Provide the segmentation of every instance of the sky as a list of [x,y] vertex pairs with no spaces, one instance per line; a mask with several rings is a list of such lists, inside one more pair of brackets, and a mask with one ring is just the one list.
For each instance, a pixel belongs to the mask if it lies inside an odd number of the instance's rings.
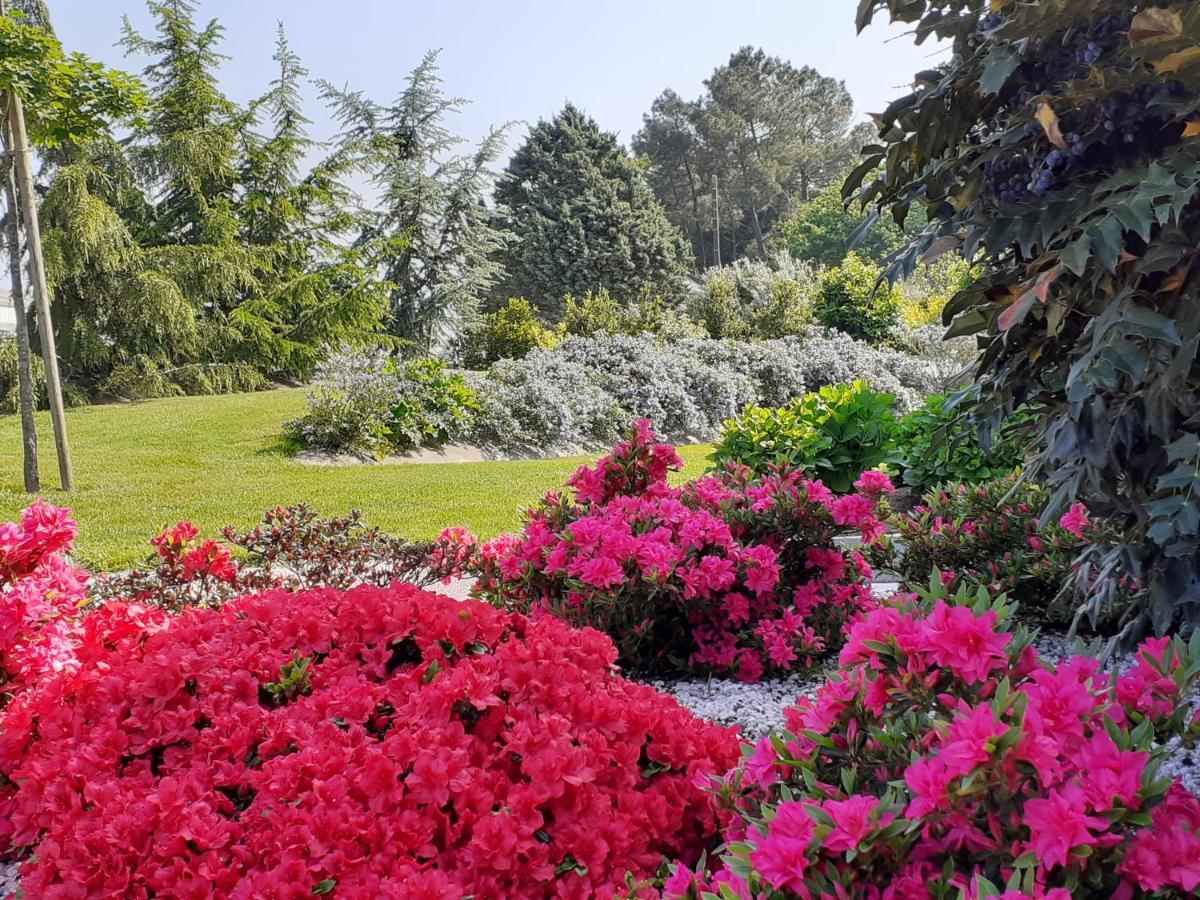
[[[200,19],[217,18],[226,28],[221,81],[226,94],[241,104],[262,93],[275,73],[271,62],[277,23],[283,21],[290,43],[313,75],[386,102],[402,89],[405,77],[428,49],[440,49],[440,69],[447,93],[471,102],[447,124],[462,137],[476,142],[493,126],[514,122],[508,143],[515,147],[529,124],[552,115],[569,99],[628,144],[654,99],[669,86],[688,99],[701,95],[703,80],[741,46],[750,45],[844,81],[854,99],[857,118],[878,110],[904,91],[914,72],[931,67],[944,57],[930,45],[916,48],[910,36],[881,22],[857,37],[854,26],[855,0],[743,0],[739,3],[697,0],[609,0],[605,3],[535,0],[221,0],[198,0]],[[143,0],[47,0],[58,34],[67,50],[82,52],[107,64],[138,72],[147,62],[117,47],[124,13],[138,30],[149,32],[151,20]],[[331,138],[336,131],[310,86],[307,108],[317,139]]]

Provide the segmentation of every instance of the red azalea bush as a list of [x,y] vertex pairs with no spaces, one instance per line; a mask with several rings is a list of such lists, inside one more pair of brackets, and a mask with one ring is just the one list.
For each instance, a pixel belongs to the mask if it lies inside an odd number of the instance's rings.
[[655,876],[666,857],[694,862],[717,829],[710,799],[697,784],[732,765],[738,753],[733,731],[705,724],[665,695],[614,675],[615,648],[605,636],[548,618],[536,621],[474,601],[462,603],[398,583],[388,588],[323,589],[293,594],[277,590],[233,600],[216,609],[191,608],[142,630],[113,614],[114,602],[81,620],[80,667],[44,681],[11,702],[0,730],[0,764],[18,787],[9,817],[14,845],[29,852],[21,871],[28,896],[213,897],[396,897],[411,898],[612,896]]
[[581,467],[568,481],[569,494],[550,494],[527,514],[522,534],[502,536],[481,547],[476,594],[498,604],[557,615],[572,623],[594,626],[613,637],[624,665],[646,672],[696,668],[755,681],[768,670],[783,671],[806,666],[840,646],[844,623],[874,604],[870,588],[871,570],[859,552],[842,549],[833,539],[840,531],[855,530],[868,544],[879,539],[884,529],[875,504],[893,486],[880,472],[866,472],[851,493],[839,497],[798,471],[778,470],[760,477],[740,465],[674,488],[667,475],[683,466],[673,447],[658,442],[647,421],[638,421],[628,439],[592,466]]
[[[6,708],[21,706],[50,679],[76,672],[96,648],[99,633],[113,651],[123,651],[130,636],[154,625],[154,612],[118,602],[89,618],[80,615],[89,574],[66,560],[78,529],[68,510],[57,508],[41,498],[23,512],[20,522],[0,524],[0,743],[4,740]],[[14,793],[13,760],[0,757],[0,854],[9,849],[13,826]]]
[[1004,600],[940,590],[879,607],[851,626],[839,670],[818,692],[787,712],[788,731],[763,739],[739,769],[722,781],[717,792],[740,816],[729,834],[725,868],[711,877],[679,868],[668,885],[667,896],[690,898],[725,890],[721,897],[853,897],[904,900],[956,897],[1052,898],[1192,897],[1200,886],[1200,802],[1178,784],[1171,785],[1154,774],[1168,737],[1200,737],[1200,721],[1188,726],[1181,698],[1200,672],[1200,641],[1157,639],[1144,642],[1131,667],[1117,676],[1102,672],[1096,659],[1077,655],[1055,666],[1040,659],[1026,632],[1006,630],[1012,609]]

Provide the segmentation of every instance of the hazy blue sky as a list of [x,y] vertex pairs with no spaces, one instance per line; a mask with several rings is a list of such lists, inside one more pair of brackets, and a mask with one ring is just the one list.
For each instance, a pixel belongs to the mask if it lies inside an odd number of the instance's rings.
[[[492,124],[546,118],[569,99],[628,142],[654,98],[668,86],[689,99],[700,94],[702,81],[739,46],[749,44],[845,81],[860,115],[880,109],[908,83],[912,74],[941,58],[929,45],[919,48],[899,32],[878,24],[858,38],[853,22],[857,0],[746,0],[720,3],[707,0],[614,0],[602,3],[537,0],[430,0],[424,3],[407,0],[199,0],[201,17],[219,19],[226,28],[224,88],[239,103],[261,93],[273,73],[270,59],[277,21],[283,20],[292,44],[314,76],[350,86],[380,100],[392,97],[426,49],[441,48],[441,69],[447,92],[472,101],[451,124],[456,133],[477,140]],[[79,50],[105,62],[140,72],[144,61],[116,47],[123,12],[141,29],[150,24],[143,0],[48,0],[58,33],[69,50]],[[328,137],[333,129],[314,99],[310,107],[317,137]],[[511,138],[515,142],[525,131],[520,125]]]

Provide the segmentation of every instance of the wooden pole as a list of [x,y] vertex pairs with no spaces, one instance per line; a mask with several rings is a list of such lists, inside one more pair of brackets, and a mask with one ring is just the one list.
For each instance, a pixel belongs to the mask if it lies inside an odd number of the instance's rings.
[[718,176],[714,174],[713,179],[714,211],[714,234],[715,256],[716,268],[721,269],[720,227],[719,200],[719,187]]
[[18,186],[18,199],[26,232],[30,264],[31,286],[37,311],[37,320],[46,372],[47,390],[56,448],[61,487],[66,492],[74,489],[74,481],[63,400],[45,270],[32,168],[32,154],[27,135],[21,98],[15,93],[9,93],[7,111],[13,142],[13,150]]
[[[3,170],[3,188],[7,202],[6,231],[6,242],[9,250],[11,293],[14,312],[17,353],[19,410],[21,419],[24,487],[27,494],[40,492],[40,481],[37,453],[37,435],[34,415],[35,405],[31,363],[32,358],[27,324],[21,261],[20,225],[13,160],[8,151],[12,144],[6,118],[0,118],[0,139],[4,147]],[[7,109],[7,97],[3,97],[0,102],[3,108]]]

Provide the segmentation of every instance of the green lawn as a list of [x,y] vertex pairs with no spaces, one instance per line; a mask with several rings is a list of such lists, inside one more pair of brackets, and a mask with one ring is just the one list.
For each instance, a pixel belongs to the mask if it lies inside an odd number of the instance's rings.
[[[416,538],[432,537],[447,525],[464,524],[486,537],[517,526],[519,509],[560,484],[583,459],[572,459],[430,465],[306,466],[291,460],[278,445],[283,421],[299,416],[305,403],[303,389],[227,396],[182,398],[83,408],[68,412],[68,425],[74,456],[77,487],[73,495],[45,489],[47,498],[73,509],[82,529],[76,550],[81,561],[95,568],[120,568],[146,556],[147,541],[159,526],[189,517],[210,534],[223,524],[249,525],[271,506],[307,500],[318,512],[333,515],[360,508],[369,522],[393,533]],[[0,520],[10,521],[31,498],[22,491],[19,420],[12,415],[0,417]],[[57,486],[57,471],[48,417],[38,417],[43,485]],[[682,450],[690,475],[702,470],[707,447],[687,447]]]

